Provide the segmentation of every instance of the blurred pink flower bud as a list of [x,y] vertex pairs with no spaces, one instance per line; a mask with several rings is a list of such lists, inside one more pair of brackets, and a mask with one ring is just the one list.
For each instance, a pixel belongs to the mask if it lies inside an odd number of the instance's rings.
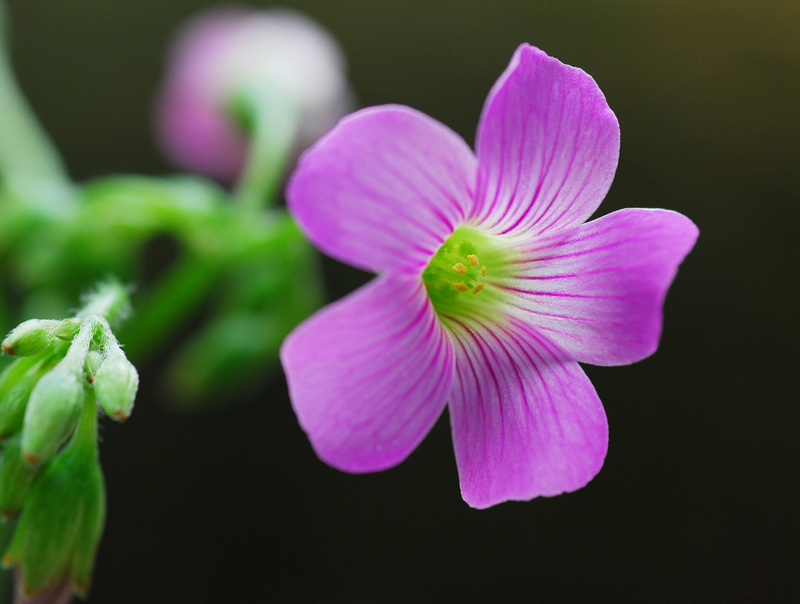
[[201,13],[188,21],[178,33],[168,58],[166,74],[157,100],[156,113],[157,136],[165,152],[171,160],[182,167],[228,181],[234,180],[243,167],[247,150],[247,136],[234,116],[233,105],[243,97],[261,97],[254,103],[276,98],[299,113],[299,123],[294,151],[298,152],[312,143],[350,109],[350,93],[345,75],[345,63],[342,51],[331,35],[308,18],[288,10],[254,10],[236,5]]

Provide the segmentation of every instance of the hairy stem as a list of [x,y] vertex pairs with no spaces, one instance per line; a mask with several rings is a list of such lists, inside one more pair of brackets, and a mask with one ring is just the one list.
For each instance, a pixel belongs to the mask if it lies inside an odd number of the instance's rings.
[[86,298],[83,306],[77,316],[83,318],[95,315],[103,317],[113,326],[118,324],[127,317],[130,311],[129,289],[116,281],[103,282],[90,294]]
[[97,404],[94,389],[89,387],[79,423],[74,434],[70,446],[86,451],[91,451],[97,458],[98,454],[97,432],[98,420]]

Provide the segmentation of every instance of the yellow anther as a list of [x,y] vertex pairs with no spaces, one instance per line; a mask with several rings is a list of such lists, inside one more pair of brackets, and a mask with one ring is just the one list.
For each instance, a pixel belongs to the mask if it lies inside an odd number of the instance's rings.
[[455,272],[462,275],[467,273],[468,270],[466,266],[461,263],[456,263],[452,268]]
[[458,282],[454,282],[453,285],[456,291],[461,292],[465,292],[469,290],[469,289],[464,283]]
[[481,291],[484,287],[484,284],[478,284],[473,288],[472,293],[472,294],[476,294]]
[[477,266],[479,264],[479,260],[477,256],[478,255],[468,255],[467,258],[468,262],[473,266]]
[[484,266],[482,266],[480,270],[481,270],[481,274],[484,276],[486,276],[486,267]]

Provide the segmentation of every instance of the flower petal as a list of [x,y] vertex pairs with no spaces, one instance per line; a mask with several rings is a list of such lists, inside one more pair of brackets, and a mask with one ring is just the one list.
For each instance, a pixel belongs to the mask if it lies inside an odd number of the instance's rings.
[[327,254],[357,267],[377,272],[387,270],[419,275],[440,246],[461,222],[473,204],[476,163],[472,152],[461,138],[440,123],[415,110],[400,106],[366,108],[347,117],[303,155],[287,189],[289,209],[313,243]]
[[454,334],[457,372],[450,400],[451,423],[463,498],[472,507],[483,508],[508,500],[527,500],[540,495],[548,496],[578,489],[588,483],[601,468],[607,451],[608,433],[606,417],[601,403],[591,383],[579,366],[553,344],[522,323],[511,318],[503,325],[460,319],[446,322]]
[[619,155],[619,126],[602,93],[592,78],[580,69],[565,65],[532,46],[525,44],[518,48],[509,66],[492,89],[485,104],[477,135],[478,177],[477,205],[474,220],[484,228],[496,233],[527,232],[541,233],[562,227],[580,224],[590,217],[604,198],[612,182]]
[[601,365],[615,365],[631,363],[649,356],[656,350],[661,332],[663,301],[680,263],[693,246],[699,230],[687,217],[675,212],[657,209],[623,209],[572,229],[541,238],[526,246],[516,266],[517,277],[506,282],[513,297],[511,303],[527,321],[579,361]]
[[452,344],[433,310],[421,281],[405,278],[379,277],[346,298],[327,307],[299,326],[283,343],[281,356],[294,409],[320,458],[334,467],[351,472],[377,471],[394,466],[406,458],[424,438],[442,411],[453,380],[453,356]]

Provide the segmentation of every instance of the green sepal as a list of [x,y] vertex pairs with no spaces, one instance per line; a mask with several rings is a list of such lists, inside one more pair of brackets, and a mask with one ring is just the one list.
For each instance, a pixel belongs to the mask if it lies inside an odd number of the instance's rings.
[[84,521],[79,525],[76,543],[73,553],[72,567],[71,571],[75,589],[79,595],[85,596],[88,592],[98,546],[104,528],[106,509],[105,490],[102,472],[97,462],[91,479],[95,486],[89,490],[83,502],[84,510]]
[[32,468],[22,460],[20,441],[19,436],[5,443],[2,456],[0,460],[0,514],[6,517],[15,517],[21,509],[30,486],[40,471]]
[[41,476],[31,488],[11,544],[3,560],[5,566],[17,565],[25,592],[32,594],[65,579],[72,581],[78,593],[85,593],[88,587],[90,575],[105,519],[105,487],[96,451],[95,434],[96,418],[89,416],[96,414],[94,400],[88,400],[84,409],[84,416],[73,440],[44,470]]
[[6,369],[0,377],[0,439],[6,438],[20,431],[22,427],[26,409],[30,396],[39,379],[52,368],[58,358],[47,354],[44,358],[40,356],[23,358],[16,361]]

